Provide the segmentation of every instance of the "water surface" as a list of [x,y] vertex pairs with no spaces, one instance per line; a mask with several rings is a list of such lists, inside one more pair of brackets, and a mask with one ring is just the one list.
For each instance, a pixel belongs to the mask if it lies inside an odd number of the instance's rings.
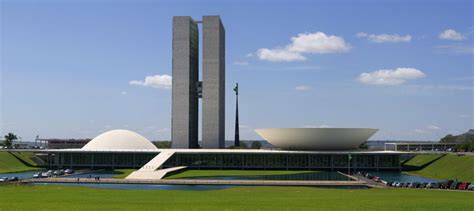
[[295,174],[273,175],[250,175],[228,176],[213,176],[193,177],[179,178],[182,179],[186,179],[207,180],[293,180],[316,181],[326,180],[333,181],[345,181],[350,180],[349,178],[336,172],[331,172],[321,171],[319,172],[301,173]]

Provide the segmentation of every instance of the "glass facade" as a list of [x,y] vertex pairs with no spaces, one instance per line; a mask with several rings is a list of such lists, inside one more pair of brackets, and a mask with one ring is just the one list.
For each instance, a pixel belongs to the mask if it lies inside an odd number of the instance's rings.
[[[346,170],[350,167],[352,169],[363,169],[374,170],[383,169],[400,170],[400,155],[396,154],[350,154],[323,154],[319,153],[315,154],[307,153],[204,153],[184,153],[180,152],[175,154],[164,163],[163,167],[186,166],[189,168],[204,169],[307,169],[336,170],[341,169]],[[92,153],[70,152],[58,152],[48,154],[49,163],[51,168],[57,167],[62,168],[139,168],[155,157],[159,153],[133,153],[129,152],[101,153],[96,152]]]

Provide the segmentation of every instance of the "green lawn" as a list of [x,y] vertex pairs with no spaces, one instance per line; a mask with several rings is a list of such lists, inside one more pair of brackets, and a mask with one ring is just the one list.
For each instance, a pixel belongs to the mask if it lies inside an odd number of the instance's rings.
[[460,156],[452,154],[449,154],[420,170],[416,171],[411,171],[407,173],[409,173],[436,179],[451,180],[457,179],[461,181],[467,181],[474,182],[474,155],[466,155]]
[[222,190],[202,191],[139,190],[118,190],[52,185],[31,185],[19,186],[5,185],[0,187],[0,210],[52,210],[56,209],[79,210],[135,210],[139,209],[150,210],[278,210],[313,210],[317,209],[330,210],[472,210],[474,206],[474,193],[449,191],[405,189],[368,189],[364,190],[350,189],[330,189],[299,187],[241,187]]
[[404,166],[415,167],[421,167],[443,156],[444,155],[416,155],[411,159],[404,163]]
[[134,171],[138,170],[136,169],[116,169],[112,172],[117,173],[111,177],[118,179],[123,179],[128,176],[128,175]]
[[[29,164],[35,164],[33,160],[31,160],[31,155],[27,153],[17,153],[16,155],[20,158],[19,160],[18,158],[7,152],[0,152],[0,173],[11,173],[16,172],[31,171],[41,169]],[[22,162],[21,162],[21,158],[22,160],[30,165],[30,166],[26,165]]]
[[196,177],[209,177],[230,176],[253,176],[276,175],[295,174],[317,172],[315,171],[306,171],[284,170],[185,170],[174,174],[167,175],[165,178],[168,179],[176,179]]

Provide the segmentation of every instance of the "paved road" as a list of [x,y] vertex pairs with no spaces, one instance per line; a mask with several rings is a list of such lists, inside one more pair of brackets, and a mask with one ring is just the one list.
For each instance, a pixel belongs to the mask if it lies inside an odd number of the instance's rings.
[[93,178],[80,178],[79,180],[76,178],[43,178],[39,179],[33,179],[23,180],[23,182],[37,182],[60,183],[92,183],[115,184],[159,184],[182,185],[190,185],[188,184],[197,185],[253,185],[276,186],[357,186],[367,186],[366,182],[362,181],[313,181],[291,180],[199,180],[177,179],[146,180],[117,179],[109,178],[102,178],[98,181]]

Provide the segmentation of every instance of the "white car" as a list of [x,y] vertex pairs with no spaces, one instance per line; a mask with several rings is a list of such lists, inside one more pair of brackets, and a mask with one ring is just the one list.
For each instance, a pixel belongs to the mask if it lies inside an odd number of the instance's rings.
[[52,173],[50,172],[42,172],[41,175],[41,177],[51,177],[52,175]]

